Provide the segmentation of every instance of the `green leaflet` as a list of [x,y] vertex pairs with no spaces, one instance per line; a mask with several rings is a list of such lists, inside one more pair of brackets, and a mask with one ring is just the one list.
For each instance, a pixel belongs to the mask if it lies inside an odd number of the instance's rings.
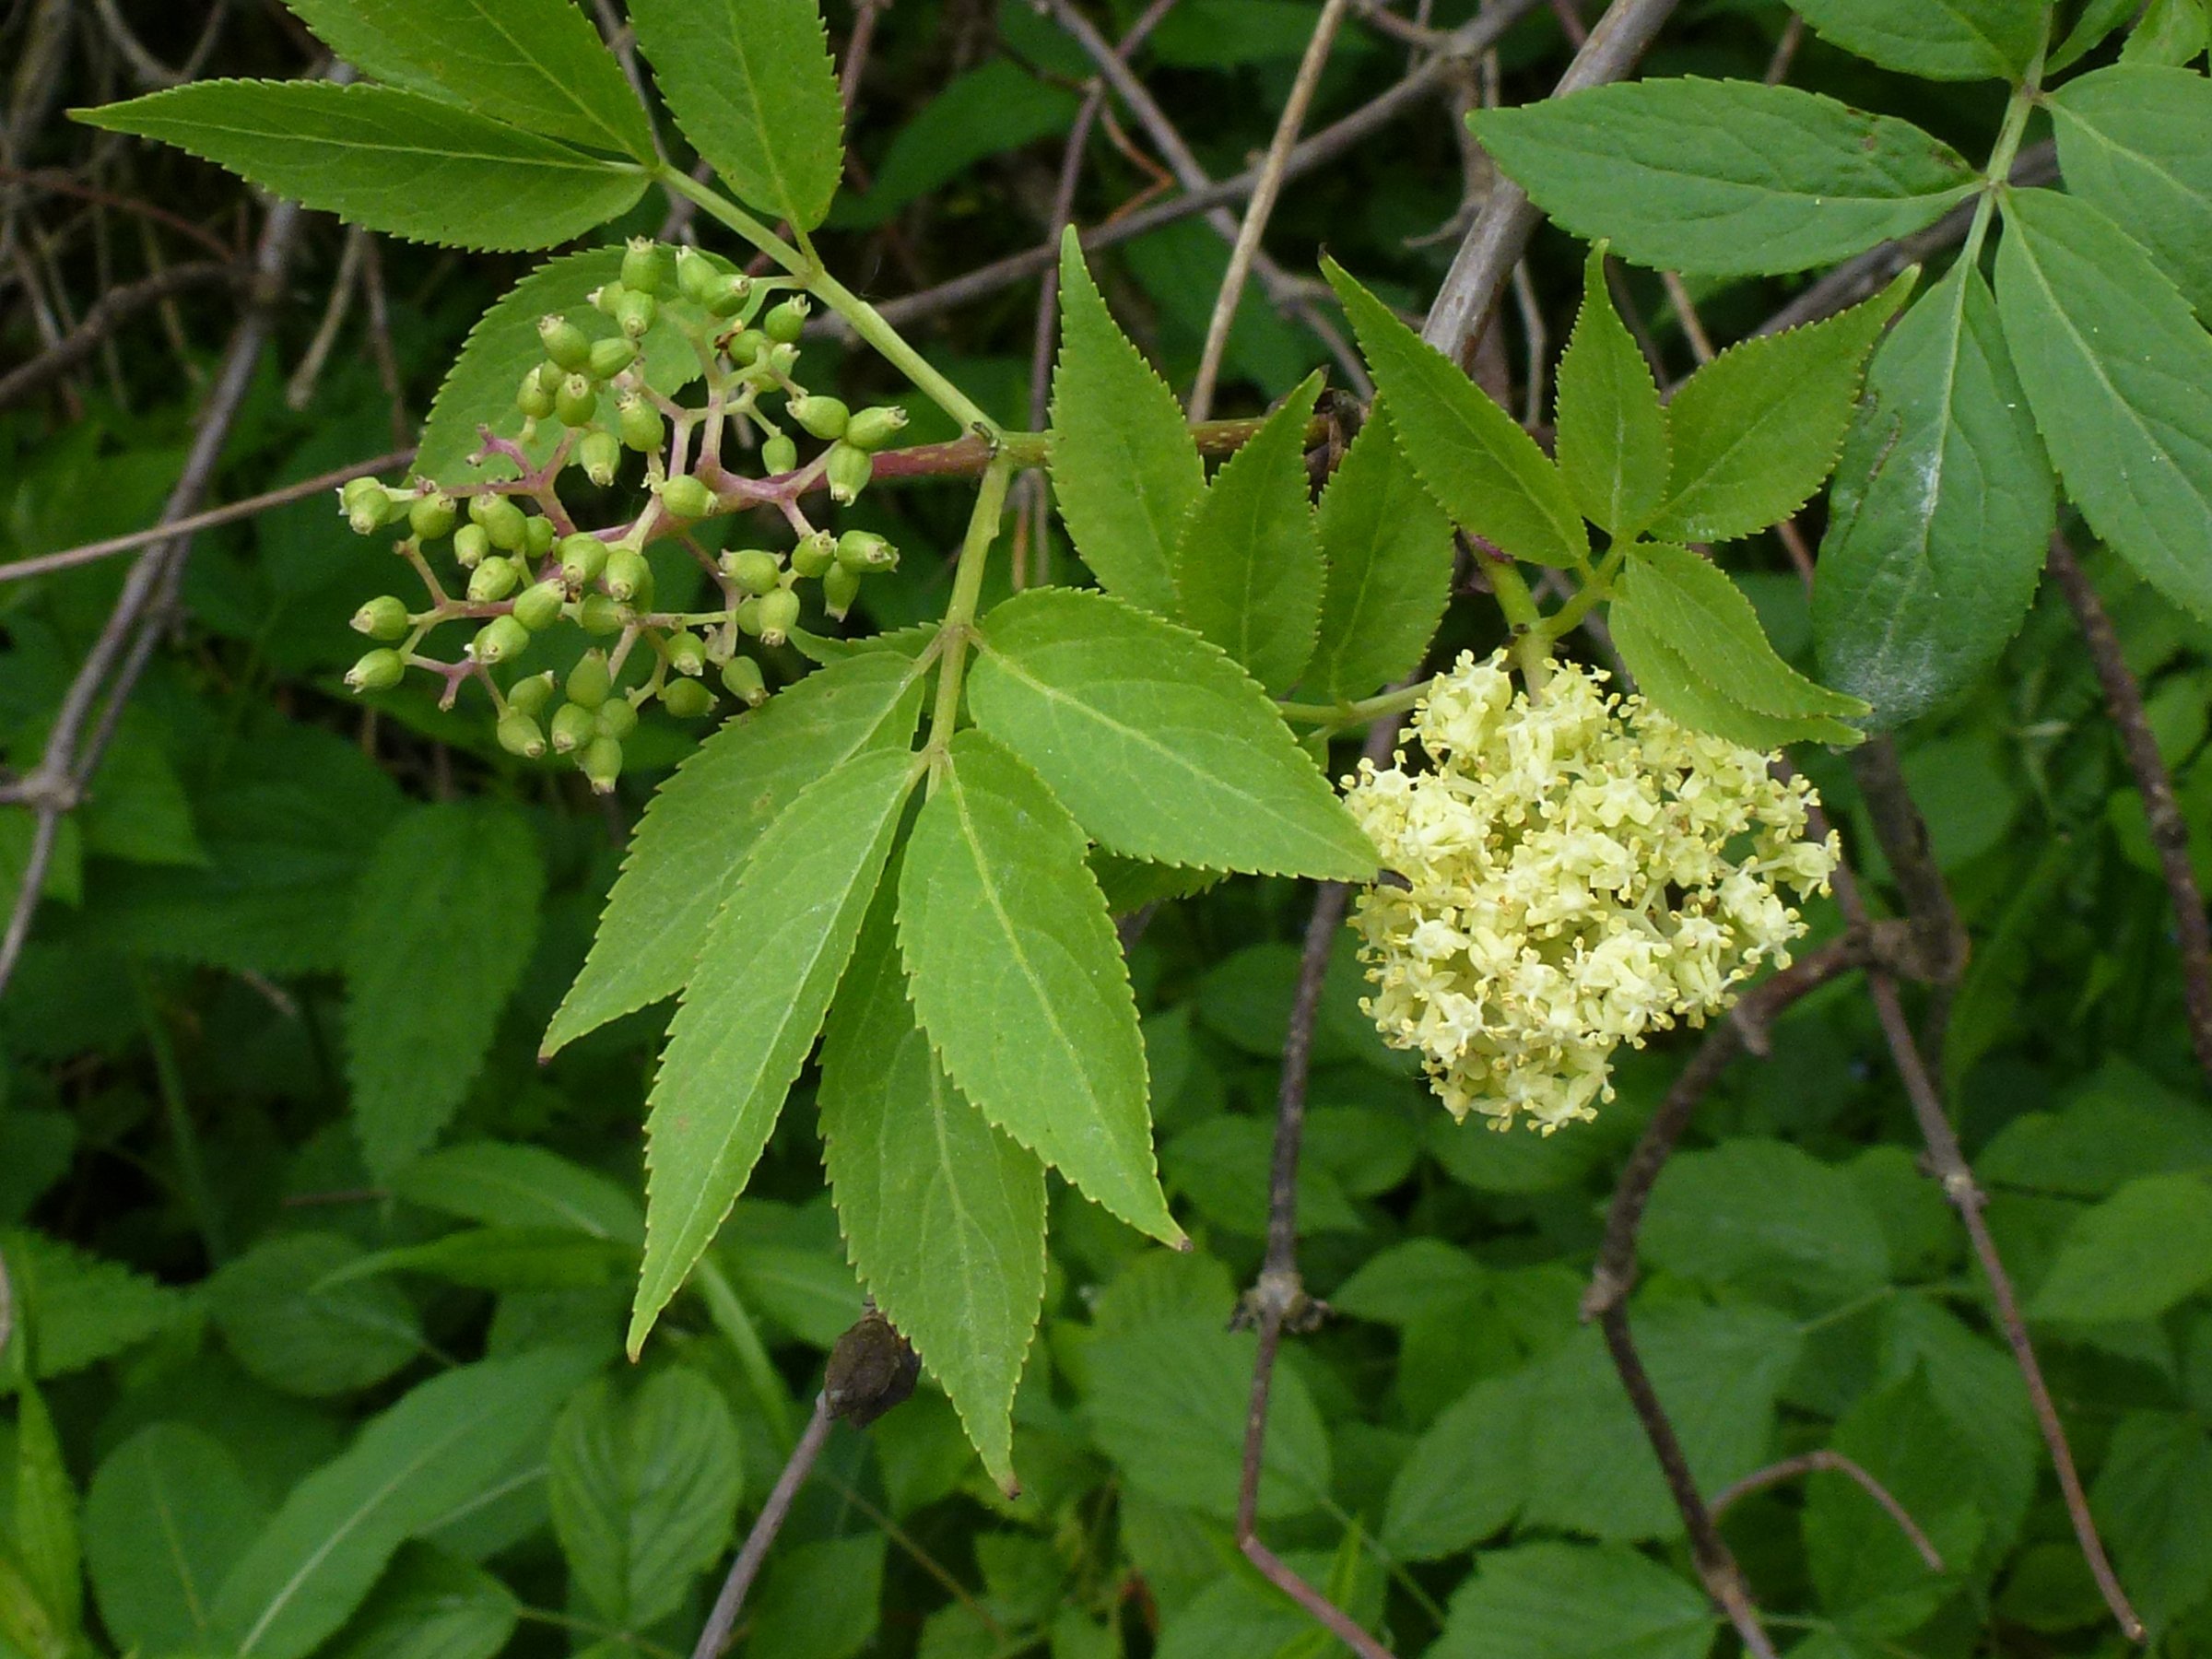
[[1821,545],[1813,597],[1814,639],[1823,674],[1831,683],[1872,704],[1876,727],[1895,726],[1938,705],[1986,671],[2024,620],[2038,582],[2056,504],[2049,466],[2006,348],[1994,301],[1978,269],[1958,266],[1905,315],[1874,355],[1863,403],[1835,472],[1829,528]]
[[1594,246],[1586,259],[1583,303],[1557,371],[1557,465],[1582,514],[1618,537],[1633,535],[1650,523],[1667,496],[1671,454],[1668,418],[1650,368],[1615,309],[1606,282],[1604,244]]
[[1453,1594],[1444,1633],[1430,1651],[1430,1659],[1546,1659],[1571,1654],[1634,1654],[1636,1659],[1704,1659],[1718,1621],[1707,1599],[1691,1583],[1628,1547],[1535,1542],[1485,1553],[1478,1558],[1476,1572]]
[[[522,443],[524,418],[514,401],[523,376],[545,359],[535,324],[543,314],[559,312],[593,340],[614,336],[617,325],[587,302],[584,296],[618,276],[623,250],[618,246],[586,250],[548,259],[519,282],[478,319],[441,383],[424,427],[412,474],[444,484],[466,484],[519,476],[515,464],[502,456],[489,456],[479,465],[466,460],[481,444],[480,427],[488,427],[494,435]],[[660,300],[660,316],[643,339],[641,370],[649,386],[671,395],[700,376],[699,356],[678,324],[704,322],[704,312],[673,292]],[[547,420],[523,448],[542,463],[560,441],[559,423]]]
[[1448,600],[1454,552],[1450,523],[1406,461],[1385,404],[1379,399],[1323,493],[1316,519],[1326,567],[1319,644],[1304,682],[1325,700],[1357,700],[1413,673],[1435,631]]
[[14,1481],[6,1531],[0,1534],[0,1548],[12,1544],[17,1566],[32,1594],[56,1628],[68,1632],[81,1629],[83,1590],[77,1501],[53,1419],[39,1386],[26,1377],[16,1378],[18,1403],[14,1439]]
[[633,1196],[617,1183],[542,1147],[480,1141],[429,1153],[397,1172],[387,1184],[394,1197],[424,1208],[488,1226],[563,1230],[591,1238],[634,1244],[643,1241],[642,1218]]
[[2067,191],[2122,225],[2173,280],[2202,319],[2212,318],[2212,81],[2190,70],[2121,64],[2090,73],[2061,88],[2047,99]]
[[743,199],[807,231],[821,223],[835,194],[843,166],[842,108],[822,19],[813,0],[633,0],[629,8],[639,43],[684,135]]
[[760,708],[726,722],[681,765],[648,805],[604,912],[590,956],[548,1028],[541,1052],[547,1055],[607,1021],[677,993],[690,973],[713,917],[743,873],[752,847],[806,788],[859,752],[908,747],[920,711],[919,670],[905,657],[887,653],[858,655],[831,665],[778,693]]
[[1538,1406],[1526,1371],[1484,1377],[1433,1420],[1402,1465],[1390,1488],[1380,1538],[1404,1560],[1430,1560],[1454,1554],[1501,1530],[1520,1508],[1526,1491],[1530,1412]]
[[338,1233],[303,1231],[272,1235],[224,1265],[207,1285],[209,1311],[233,1357],[252,1376],[284,1393],[313,1397],[365,1389],[394,1374],[421,1352],[423,1337],[414,1308],[398,1289],[387,1283],[339,1277],[366,1257],[360,1247]]
[[[1100,1335],[1088,1357],[1089,1419],[1099,1445],[1142,1495],[1227,1521],[1236,1513],[1242,1439],[1256,1339],[1251,1332],[1228,1333],[1216,1314],[1170,1313]],[[1287,1367],[1277,1377],[1265,1435],[1258,1512],[1264,1520],[1308,1513],[1329,1498],[1333,1463],[1327,1433],[1310,1394],[1295,1371]]]
[[347,1452],[300,1480],[224,1581],[209,1613],[224,1651],[260,1659],[299,1659],[318,1646],[359,1605],[399,1545],[480,1495],[527,1450],[543,1443],[559,1404],[593,1368],[591,1359],[568,1350],[555,1349],[458,1367],[418,1386],[365,1427]]
[[288,6],[340,55],[365,74],[409,90],[434,92],[515,126],[649,163],[655,159],[650,122],[596,29],[571,0],[288,0]]
[[743,1188],[819,1030],[883,869],[900,812],[916,776],[916,758],[905,749],[877,748],[852,755],[803,791],[763,833],[708,932],[670,1031],[649,1103],[647,1245],[627,1342],[633,1354],[708,1245]]
[[1609,236],[1615,253],[1640,265],[1711,275],[1782,274],[1835,262],[1930,224],[1973,189],[1973,170],[1951,148],[1905,121],[1857,112],[1830,98],[1785,87],[1682,77],[1604,86],[1523,107],[1477,112],[1469,121],[1495,160],[1555,220],[1586,241]]
[[1652,535],[1673,541],[1723,541],[1747,535],[1785,518],[1807,501],[1831,472],[1852,419],[1864,364],[1884,324],[1904,301],[1917,276],[1912,269],[1869,300],[1819,323],[1740,342],[1700,367],[1677,392],[1666,409],[1672,453],[1666,500],[1651,524]]
[[1996,268],[1997,306],[2023,386],[2055,466],[2092,529],[2162,594],[2202,617],[2212,617],[2212,559],[2204,535],[2212,503],[2212,343],[2177,290],[2142,251],[2095,208],[2053,191],[2008,192]]
[[10,1277],[19,1318],[36,1336],[28,1358],[32,1374],[41,1380],[69,1374],[121,1353],[171,1327],[192,1311],[187,1294],[129,1268],[37,1232],[9,1229],[0,1232],[0,1253]]
[[571,1400],[554,1427],[547,1468],[547,1496],[553,1524],[575,1587],[593,1612],[621,1630],[644,1631],[681,1608],[695,1578],[718,1561],[727,1547],[742,1491],[744,1471],[737,1426],[720,1390],[697,1371],[677,1366],[653,1374],[625,1398],[608,1377],[595,1378]]
[[1185,518],[1175,547],[1174,580],[1181,620],[1224,650],[1268,690],[1279,694],[1294,684],[1313,652],[1324,577],[1304,464],[1305,431],[1324,377],[1317,371],[1294,391],[1215,476],[1196,507]]
[[355,1127],[370,1172],[381,1181],[432,1144],[464,1099],[490,1046],[499,1016],[520,979],[535,940],[545,877],[535,836],[526,821],[504,810],[470,804],[427,805],[402,818],[382,840],[357,889],[346,942],[347,1073]]
[[1087,269],[1072,226],[1063,241],[1061,256],[1061,345],[1053,373],[1051,475],[1059,510],[1077,550],[1105,588],[1131,603],[1165,617],[1178,614],[1174,557],[1182,525],[1207,490],[1205,469],[1174,394],[1118,327]]
[[1662,639],[1745,705],[1783,719],[1847,719],[1865,712],[1859,700],[1817,685],[1783,663],[1766,639],[1754,611],[1732,581],[1710,560],[1683,547],[1655,543],[1637,546],[1623,574],[1623,588],[1638,612],[1656,626]]
[[1792,1144],[1777,1140],[1736,1139],[1671,1159],[1653,1190],[1640,1248],[1646,1261],[1683,1277],[1739,1286],[1788,1306],[1793,1297],[1811,1298],[1825,1307],[1874,1290],[1890,1280],[1889,1253],[1877,1215],[1844,1170],[1816,1159]]
[[2112,1430],[2091,1495],[2092,1507],[2129,1594],[2155,1632],[2202,1603],[2212,1578],[2212,1442],[2197,1412],[2130,1410]]
[[2203,0],[2149,0],[2121,52],[2122,64],[2180,67],[2203,54],[2212,37],[2212,18],[2208,18]]
[[1159,1189],[1151,1141],[1145,1052],[1126,971],[1102,895],[1084,863],[1084,834],[1042,781],[984,733],[957,734],[910,839],[899,886],[898,940],[911,976],[913,1006],[953,1081],[990,1121],[1054,1167],[1084,1194],[1132,1225],[1170,1244],[1183,1240]]
[[1047,587],[1018,595],[987,614],[968,696],[978,724],[1037,771],[1089,833],[1113,851],[1162,864],[1353,880],[1369,879],[1377,865],[1373,851],[1257,686],[1217,649],[1185,631],[1104,595]]
[[2178,1302],[2212,1284],[2212,1187],[2200,1172],[2152,1175],[2131,1182],[2076,1220],[2027,1310],[2034,1318],[2108,1321],[2158,1318]]
[[405,1544],[335,1645],[324,1650],[331,1659],[490,1659],[506,1650],[520,1618],[519,1604],[504,1583],[473,1562],[426,1543]]
[[827,1171],[852,1265],[878,1308],[911,1342],[952,1402],[993,1479],[1008,1491],[1016,1489],[1011,1457],[1012,1401],[1039,1319],[1045,1286],[1045,1182],[1039,1159],[991,1124],[949,1078],[913,1014],[894,928],[896,892],[888,881],[869,916],[825,1032],[818,1100]]
[[88,1488],[84,1514],[84,1540],[88,1571],[103,1623],[119,1642],[158,1652],[212,1647],[214,1637],[207,1613],[219,1583],[264,1525],[267,1508],[253,1492],[236,1458],[212,1436],[179,1422],[159,1422],[140,1430],[102,1461]]
[[2041,0],[1800,0],[1797,8],[1818,34],[1841,47],[1900,73],[1939,80],[2019,79],[2041,43],[2048,6]]
[[2063,41],[2051,50],[2045,64],[2045,80],[2080,59],[2122,25],[2136,16],[2143,9],[2141,0],[2086,0],[2077,20]]
[[1572,565],[1588,552],[1587,532],[1559,472],[1517,421],[1488,398],[1458,366],[1430,346],[1340,266],[1324,258],[1324,270],[1346,308],[1379,390],[1397,413],[1394,429],[1411,464],[1441,504],[1459,524],[1518,559],[1556,566]]
[[179,87],[75,115],[90,124],[168,142],[238,173],[257,185],[373,229],[420,242],[483,250],[518,250],[554,246],[622,213],[642,195],[647,175],[634,165],[602,160],[437,99],[392,88],[315,82],[210,81]]

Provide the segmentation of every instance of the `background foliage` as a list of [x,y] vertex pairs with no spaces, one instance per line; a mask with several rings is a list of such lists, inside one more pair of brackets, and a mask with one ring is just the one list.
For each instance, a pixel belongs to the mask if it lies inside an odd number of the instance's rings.
[[[0,1237],[19,1329],[0,1430],[0,1652],[658,1653],[688,1647],[737,1523],[764,1499],[818,1385],[823,1352],[860,1311],[824,1184],[816,1106],[832,1163],[868,1138],[868,1076],[808,1075],[746,1194],[634,1370],[618,1359],[642,1236],[638,1131],[665,1008],[628,1014],[538,1065],[639,808],[691,743],[649,721],[629,742],[629,772],[612,806],[512,761],[467,707],[404,688],[362,706],[339,687],[358,646],[343,619],[388,582],[386,554],[346,534],[322,494],[205,534],[184,569],[184,626],[153,662],[80,811],[65,820],[37,927],[0,1005]],[[1920,657],[1821,665],[1889,710],[1905,771],[1975,946],[1948,1020],[1943,1082],[2103,1524],[2161,1652],[2212,1650],[2212,1118],[2189,1058],[2171,912],[2074,618],[2047,585],[2015,632],[2002,605],[1928,606]],[[1044,1320],[1016,1402],[1017,1499],[1003,1495],[930,1389],[865,1432],[838,1429],[748,1609],[747,1652],[803,1658],[1312,1653],[1325,1638],[1242,1565],[1230,1538],[1253,1338],[1226,1329],[1265,1230],[1270,1124],[1307,900],[1295,883],[1244,877],[1160,906],[1129,952],[1176,1218],[1198,1241],[1177,1256],[1053,1181]],[[1679,1043],[1624,1057],[1620,1100],[1594,1124],[1547,1139],[1455,1128],[1360,1015],[1348,941],[1332,966],[1316,1034],[1301,1265],[1336,1317],[1288,1349],[1265,1451],[1265,1536],[1307,1577],[1405,1653],[1684,1658],[1729,1640],[1689,1574],[1680,1523],[1597,1334],[1578,1319],[1606,1193],[1682,1059]],[[1831,1471],[1744,1497],[1724,1525],[1778,1635],[1806,1655],[2098,1653],[2117,1641],[2072,1538],[2012,1365],[1917,1139],[1864,996],[1829,987],[1771,1033],[1774,1058],[1731,1066],[1660,1181],[1642,1237],[1636,1332],[1701,1488],[1830,1447],[1877,1477],[1945,1561],[1933,1573],[1879,1506]],[[734,98],[711,140],[772,207],[813,220],[834,270],[876,295],[923,290],[1037,244],[1091,63],[1050,16],[969,3],[872,12],[841,196],[830,138],[768,165],[761,114]],[[21,64],[9,114],[9,355],[26,357],[115,282],[252,235],[252,199],[213,170],[47,118],[140,89],[208,31],[194,72],[292,77],[315,62],[313,43],[277,8],[15,6],[1,26]],[[362,460],[410,436],[482,308],[532,267],[310,227],[230,440],[216,491],[225,500]],[[1453,103],[1516,102],[1549,88],[1566,53],[1560,13],[1536,7],[1436,98],[1297,186],[1273,221],[1281,311],[1256,291],[1230,335],[1224,412],[1257,414],[1332,359],[1310,319],[1357,329],[1387,380],[1365,312],[1320,285],[1323,246],[1387,302],[1418,312],[1487,184]],[[154,522],[182,457],[233,304],[188,288],[116,331],[66,377],[1,412],[9,559]],[[2006,100],[2001,84],[1929,84],[1849,54],[1862,6],[1686,5],[1646,75],[1759,79],[1780,61],[1793,84],[1985,151]],[[1134,60],[1201,162],[1234,172],[1269,131],[1312,23],[1294,0],[1179,0]],[[1810,268],[1846,251],[1764,223],[1700,252],[1653,226],[1588,218],[1571,198],[1588,159],[1546,182],[1542,112],[1483,123],[1484,135],[1568,227],[1688,273],[1680,296],[1629,274],[1666,366],[1693,364],[1684,302],[1724,338],[1749,334],[1811,278],[1741,277],[1743,235]],[[2099,555],[2089,561],[2148,700],[2150,725],[2197,829],[2212,820],[2212,634],[2162,593]],[[0,728],[18,771],[33,763],[126,563],[100,562],[0,588]],[[1177,386],[1188,384],[1227,244],[1185,218],[1091,262],[1100,295]],[[1031,425],[1033,283],[904,322],[959,382],[1010,426]],[[864,604],[887,630],[936,616],[963,492],[924,484],[870,493],[865,521],[909,551]],[[1583,249],[1547,231],[1531,251],[1527,298],[1477,377],[1512,406],[1572,323],[1583,290]],[[2199,0],[2068,9],[2102,63],[2195,76],[2206,25]],[[1808,671],[1837,635],[1761,535],[1736,562],[1769,635]],[[2158,256],[2203,294],[2203,177],[2129,228],[2151,253],[2076,244],[2090,265]],[[1320,89],[1318,122],[1406,74],[1410,47],[1379,22],[1350,21]],[[1931,30],[1926,76],[2017,68],[2010,7],[1969,0],[1929,9],[1988,26]],[[1093,143],[1077,223],[1097,224],[1156,186],[1158,165],[1119,125]],[[544,235],[545,215],[583,229],[616,204],[575,192],[492,193],[469,247]],[[2109,112],[2084,90],[2035,117],[2080,194],[2139,192],[2067,154]],[[640,154],[588,71],[487,99],[574,99],[579,140]],[[1821,752],[1803,758],[1877,885],[1885,877],[1851,772]],[[1936,201],[1964,176],[1890,127],[1868,149]],[[1701,79],[1673,82],[1670,132],[1722,141]],[[1453,607],[1439,649],[1494,642],[1482,602]],[[0,877],[21,870],[31,816],[0,807]],[[839,389],[857,401],[903,389],[855,354]],[[1984,343],[1998,324],[1962,280],[1953,329]],[[2052,388],[2113,431],[2088,380]],[[656,192],[616,228],[651,233],[668,211]],[[1056,543],[1024,549],[1032,569],[1079,575]],[[860,967],[885,960],[880,914],[861,924]],[[917,401],[910,438],[956,435]],[[2009,335],[2058,325],[2007,306]],[[1100,297],[1064,285],[1072,328]]]

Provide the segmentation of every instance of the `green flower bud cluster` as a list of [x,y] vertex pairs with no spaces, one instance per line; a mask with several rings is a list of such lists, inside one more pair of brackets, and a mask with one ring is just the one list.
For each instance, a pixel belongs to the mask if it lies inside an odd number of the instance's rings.
[[[855,603],[865,576],[896,568],[898,550],[874,532],[818,527],[806,512],[826,491],[833,504],[850,504],[872,478],[875,453],[895,441],[907,418],[894,406],[856,408],[795,379],[810,302],[782,277],[752,278],[698,251],[634,239],[624,249],[618,276],[535,324],[541,359],[524,376],[513,401],[524,420],[519,441],[487,441],[524,475],[509,482],[401,488],[357,478],[339,490],[341,514],[358,534],[395,531],[394,549],[422,581],[428,597],[414,606],[393,594],[369,599],[350,621],[373,647],[346,676],[357,692],[388,691],[414,666],[441,677],[449,704],[469,679],[480,680],[493,700],[499,747],[521,759],[565,759],[603,793],[617,786],[626,740],[649,703],[687,722],[765,702],[770,686],[755,651],[785,647],[802,624],[805,583],[818,583],[821,610],[841,622]],[[657,611],[650,542],[683,547],[710,574],[716,594],[696,611]],[[625,472],[644,489],[628,520],[580,530],[560,487],[576,472],[597,491],[622,488]],[[780,549],[717,531],[731,549],[717,556],[702,547],[697,526],[742,512],[776,524],[795,544]],[[573,624],[590,645],[565,676],[529,664],[539,635]],[[685,402],[647,380],[649,361],[705,365]],[[469,633],[459,653],[427,654],[424,641],[449,623]],[[741,442],[757,442],[759,482],[747,482],[725,453]]]

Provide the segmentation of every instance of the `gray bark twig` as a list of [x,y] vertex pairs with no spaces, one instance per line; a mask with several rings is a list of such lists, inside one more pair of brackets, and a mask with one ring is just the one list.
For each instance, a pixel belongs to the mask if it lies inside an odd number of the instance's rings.
[[246,274],[234,265],[196,262],[169,267],[135,281],[108,289],[85,313],[75,327],[42,353],[0,376],[0,408],[15,404],[71,370],[100,347],[118,327],[142,310],[194,289],[239,283]]
[[810,1418],[739,1551],[732,1564],[693,1651],[693,1659],[717,1659],[728,1643],[747,1594],[828,1439],[832,1421],[827,1393],[818,1394]]
[[1812,1473],[1828,1472],[1842,1474],[1863,1488],[1890,1517],[1933,1573],[1946,1571],[1943,1557],[1903,1504],[1862,1465],[1843,1453],[1823,1448],[1773,1464],[1740,1478],[1714,1495],[1709,1507],[1716,1522],[1735,1502],[1750,1494]]

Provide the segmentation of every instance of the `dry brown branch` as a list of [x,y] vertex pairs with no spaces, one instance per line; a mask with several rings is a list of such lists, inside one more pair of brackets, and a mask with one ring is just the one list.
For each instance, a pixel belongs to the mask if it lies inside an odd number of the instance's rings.
[[0,408],[13,405],[73,369],[111,337],[115,330],[143,310],[188,291],[239,283],[245,277],[244,269],[235,265],[198,262],[169,267],[130,283],[108,288],[86,312],[76,327],[40,355],[0,376]]

